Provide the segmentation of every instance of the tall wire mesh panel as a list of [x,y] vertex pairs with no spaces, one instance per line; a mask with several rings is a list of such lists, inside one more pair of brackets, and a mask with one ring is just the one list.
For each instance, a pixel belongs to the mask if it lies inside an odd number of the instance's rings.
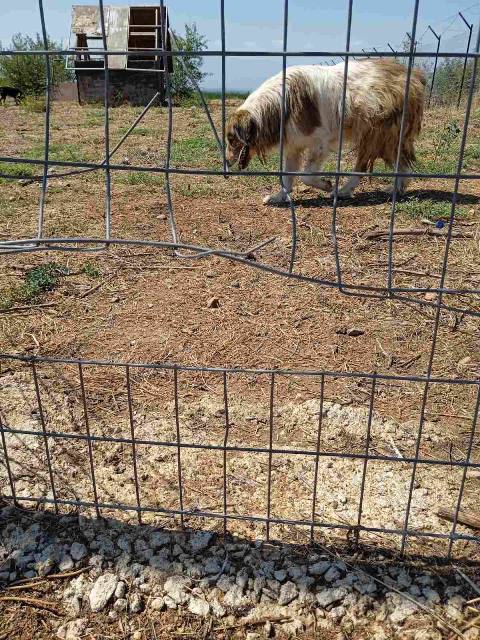
[[[199,518],[220,521],[225,532],[237,522],[261,525],[268,540],[275,525],[300,526],[313,542],[319,531],[337,530],[358,543],[382,535],[395,539],[402,553],[411,539],[424,538],[442,542],[445,555],[451,556],[456,542],[480,542],[480,536],[460,526],[469,472],[480,470],[478,431],[480,384],[479,376],[442,376],[434,373],[442,316],[469,318],[478,327],[480,286],[476,277],[457,277],[452,268],[452,246],[466,237],[478,245],[478,226],[458,227],[461,186],[468,181],[478,186],[480,172],[465,167],[465,154],[478,107],[477,83],[480,35],[460,13],[470,35],[466,52],[441,49],[442,34],[428,26],[436,41],[429,51],[419,46],[419,0],[411,2],[411,24],[403,51],[388,45],[355,51],[351,43],[356,2],[349,0],[345,7],[345,34],[337,50],[289,50],[289,1],[275,3],[282,8],[282,50],[229,50],[224,0],[218,2],[221,48],[194,52],[182,50],[165,19],[157,26],[156,48],[134,50],[108,47],[109,9],[98,1],[99,45],[95,50],[103,76],[103,157],[94,162],[52,158],[52,59],[79,55],[76,48],[60,50],[50,48],[43,0],[37,0],[44,49],[35,51],[1,50],[1,56],[43,56],[46,76],[43,159],[9,153],[0,155],[2,180],[30,180],[40,184],[38,211],[30,212],[37,232],[25,238],[10,225],[0,241],[0,251],[3,255],[42,252],[96,252],[102,256],[112,247],[152,248],[189,264],[219,258],[293,283],[306,283],[333,295],[372,301],[401,303],[432,314],[432,330],[425,371],[415,376],[356,370],[260,368],[150,363],[6,353],[0,355],[2,367],[21,367],[25,395],[34,406],[35,424],[14,420],[10,401],[3,401],[0,428],[6,498],[19,502],[94,509],[98,515],[111,509],[134,513],[140,523],[148,514],[179,517],[182,526]],[[178,222],[172,180],[195,176],[250,180],[261,177],[278,179],[287,204],[282,210],[289,222],[289,238],[263,237],[238,249],[211,237],[210,243],[190,243]],[[381,240],[384,260],[373,280],[365,280],[347,263],[341,234],[342,202],[338,194],[341,179],[355,177],[393,180],[395,187],[402,178],[451,181],[448,212],[442,224],[415,229],[399,227],[399,197],[395,188],[381,229],[367,229],[361,241]],[[344,130],[350,62],[373,57],[402,60],[407,71],[395,169],[366,172],[346,170]],[[227,89],[229,59],[268,58],[280,62],[282,79],[278,166],[238,171],[229,168],[225,148],[229,107]],[[343,88],[339,114],[340,130],[334,166],[320,171],[289,171],[285,169],[285,131],[287,124],[287,69],[289,64],[301,64],[304,58],[343,65]],[[454,170],[401,170],[401,145],[405,135],[408,98],[415,66],[432,63],[431,83],[427,88],[428,105],[432,101],[438,58],[464,61],[458,97],[462,121]],[[158,105],[160,93],[156,93],[114,143],[110,128],[113,109],[110,82],[117,56],[157,56],[162,63],[167,115],[163,162],[144,165],[118,161],[118,151],[153,107]],[[175,159],[175,116],[170,69],[172,58],[188,73],[184,58],[194,55],[219,59],[221,83],[220,123],[197,83],[192,79],[218,152],[216,168],[179,166]],[[126,172],[163,177],[169,237],[163,239],[116,235],[114,178]],[[50,234],[47,229],[48,193],[58,180],[68,178],[74,199],[75,177],[94,173],[104,180],[103,232],[90,235]],[[333,179],[330,205],[329,263],[310,271],[304,266],[296,196],[286,190],[285,176],[311,176]],[[380,444],[377,405],[388,397],[392,402],[399,387],[418,398],[416,418],[409,445],[402,453],[394,442],[389,452]],[[466,428],[462,453],[425,451],[432,409],[449,390],[458,400]],[[120,402],[128,430],[109,433],[99,428],[85,379],[108,368],[122,389]],[[442,529],[423,526],[419,509],[418,478],[429,473],[455,477],[455,490],[450,486],[449,500],[453,517]],[[160,436],[144,431],[135,409],[135,381],[139,374],[150,375],[169,398],[169,425]],[[306,441],[301,442],[293,432],[281,444],[286,409],[279,410],[283,385],[293,380],[308,381],[312,413]],[[117,445],[129,451],[132,500],[107,496],[96,460],[98,449]],[[205,432],[196,430],[182,412],[188,401],[182,386],[189,375],[206,376],[218,392],[219,403]],[[335,392],[325,393],[337,381],[362,387],[362,411],[342,416],[342,420],[361,421],[361,434],[337,446],[330,436],[335,427]],[[410,277],[416,275],[396,259],[397,238],[417,234],[436,242],[441,252],[437,269],[424,272],[418,285]],[[246,505],[243,510],[231,510],[232,475],[228,470],[234,456],[251,457],[258,464],[254,490],[263,496],[262,507]],[[232,397],[232,389],[254,381],[264,390],[265,417],[259,428],[263,438],[238,438],[238,424],[249,421]],[[335,521],[323,507],[328,471],[346,479],[349,473],[358,485],[354,519]],[[19,470],[13,451],[19,438],[34,441],[47,473],[39,478],[36,494],[18,487]],[[381,499],[372,485],[388,484],[391,470],[401,470],[401,505],[392,521],[382,524],[372,520],[372,504]],[[58,423],[45,382],[53,376],[73,380],[77,401],[71,424]],[[218,488],[218,502],[212,507],[193,503],[187,486],[192,470],[202,457]],[[75,491],[62,478],[61,460],[56,458],[59,442],[84,450],[79,471],[87,480],[83,491]],[[156,492],[144,468],[146,449],[166,452],[170,488]],[[283,486],[283,503],[298,503],[282,510],[278,484],[278,460],[287,460],[297,469],[295,478],[303,486],[301,499],[291,483]],[[158,2],[159,15],[166,16],[164,2]],[[275,246],[276,263],[267,252]],[[174,23],[175,2],[168,9]]]

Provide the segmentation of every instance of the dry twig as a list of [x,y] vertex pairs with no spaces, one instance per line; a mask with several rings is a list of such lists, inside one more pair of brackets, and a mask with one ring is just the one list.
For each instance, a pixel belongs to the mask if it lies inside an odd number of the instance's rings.
[[450,521],[459,523],[474,529],[480,529],[480,515],[460,509],[457,516],[456,514],[456,510],[452,510],[448,509],[442,507],[438,509],[437,516]]
[[[400,236],[424,236],[447,237],[447,233],[436,229],[424,228],[407,228],[393,230],[393,235]],[[368,233],[364,236],[364,239],[369,240],[385,240],[390,237],[390,233],[387,229],[382,231],[376,231]],[[473,238],[473,234],[471,233],[452,231],[451,233],[451,237],[460,239]]]
[[0,596],[0,602],[16,602],[37,608],[44,609],[49,611],[54,614],[58,616],[62,615],[62,613],[55,605],[55,603],[37,598],[18,596]]

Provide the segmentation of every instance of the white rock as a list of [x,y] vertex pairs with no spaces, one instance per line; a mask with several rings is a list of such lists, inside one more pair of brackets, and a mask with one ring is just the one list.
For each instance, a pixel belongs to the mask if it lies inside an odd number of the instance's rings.
[[216,585],[219,589],[225,593],[231,588],[234,582],[233,578],[228,576],[222,575],[218,578]]
[[85,545],[81,543],[77,542],[73,542],[70,548],[70,554],[74,561],[78,561],[84,558],[87,554],[87,549]]
[[325,574],[331,567],[331,563],[327,561],[320,561],[313,564],[308,567],[308,571],[311,575],[316,576],[320,576]]
[[130,598],[128,605],[129,605],[129,611],[134,614],[139,613],[142,611],[143,607],[143,602],[142,598],[140,594],[134,593]]
[[205,572],[209,575],[215,574],[219,574],[222,569],[222,564],[217,559],[213,558],[209,558],[204,564]]
[[293,582],[289,581],[282,585],[280,589],[280,593],[278,599],[278,605],[282,606],[286,605],[293,601],[298,595],[298,590],[296,586]]
[[191,596],[189,601],[188,608],[190,612],[194,614],[199,616],[204,617],[208,615],[210,610],[210,606],[208,602],[200,598]]
[[280,582],[284,582],[287,576],[287,572],[286,571],[282,569],[283,570],[278,570],[274,572],[274,576],[276,580]]
[[215,616],[220,618],[221,617],[225,616],[226,611],[224,607],[219,603],[217,599],[213,599],[210,604],[212,612]]
[[178,605],[177,604],[170,596],[166,595],[163,600],[167,608],[174,609],[176,609]]
[[117,539],[116,543],[119,548],[123,551],[127,553],[131,553],[131,541],[128,535],[122,534]]
[[78,619],[72,620],[59,627],[56,636],[62,640],[75,640],[83,635],[87,624],[87,618],[80,618]]
[[293,565],[288,568],[288,573],[291,578],[295,580],[296,579],[300,578],[305,575],[306,571],[305,567],[300,566],[296,565]]
[[410,616],[418,611],[417,605],[411,601],[402,599],[394,608],[389,617],[390,621],[396,624],[401,624]]
[[328,570],[324,575],[324,579],[328,582],[332,582],[340,578],[341,575],[339,570],[334,566],[331,566]]
[[333,588],[325,589],[317,594],[317,602],[320,607],[324,608],[330,605],[341,601],[345,598],[348,593],[347,589],[343,587]]
[[191,586],[191,579],[187,577],[178,575],[174,575],[167,579],[164,585],[164,589],[167,595],[177,604],[182,604],[188,601],[188,596],[184,591]]
[[150,536],[149,540],[151,546],[155,549],[159,548],[170,543],[171,537],[170,539],[170,534],[162,531],[154,531]]
[[342,605],[338,605],[340,606],[333,607],[328,613],[328,617],[333,618],[331,619],[337,620],[342,619],[346,612],[346,608]]
[[423,587],[422,592],[427,601],[431,603],[436,604],[440,603],[440,596],[437,591],[433,589],[430,587]]
[[66,554],[61,558],[61,559],[58,566],[60,572],[66,572],[70,570],[74,567],[74,563],[73,560],[70,555]]
[[243,603],[243,589],[238,585],[234,584],[226,593],[223,601],[225,605],[235,608],[240,607]]
[[116,575],[111,573],[104,573],[96,581],[90,593],[89,599],[91,610],[95,612],[102,610],[106,605],[114,593],[119,580]]
[[118,598],[115,602],[113,606],[114,610],[120,612],[126,611],[127,610],[127,606],[128,604],[126,599],[124,598]]
[[191,536],[190,541],[190,547],[193,554],[199,553],[208,547],[210,543],[213,538],[213,533],[206,531],[198,531]]
[[123,581],[119,581],[115,589],[115,598],[120,599],[118,598],[123,598],[125,597],[126,587],[125,583]]
[[160,597],[155,597],[157,598],[153,598],[150,602],[150,608],[154,610],[155,611],[161,611],[166,607],[164,599]]

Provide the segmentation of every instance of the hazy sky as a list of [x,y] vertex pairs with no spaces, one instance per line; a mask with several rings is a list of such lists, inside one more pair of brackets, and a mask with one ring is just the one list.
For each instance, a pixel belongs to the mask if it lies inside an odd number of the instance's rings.
[[[347,0],[289,0],[289,48],[299,50],[340,50],[345,48]],[[280,50],[282,43],[283,0],[225,0],[226,36],[226,48],[238,50]],[[387,49],[387,42],[398,47],[411,27],[414,0],[354,0],[352,35],[352,48],[368,50],[374,47]],[[423,50],[433,48],[433,37],[424,31],[430,23],[438,33],[444,32],[445,50],[458,50],[465,45],[468,31],[456,14],[461,9],[469,21],[474,23],[476,32],[480,15],[480,0],[420,0],[419,22],[417,32]],[[200,32],[208,38],[208,48],[220,49],[220,0],[166,0],[173,28],[182,34],[184,24],[196,22]],[[40,30],[38,4],[37,0],[0,0],[0,40],[5,48],[15,32],[33,34]],[[228,58],[227,63],[227,89],[251,89],[281,68],[281,58]],[[44,0],[44,4],[48,33],[54,39],[68,43],[72,0]],[[204,70],[211,74],[203,83],[206,88],[218,88],[220,84],[220,60],[205,58]],[[150,5],[159,4],[155,0],[127,0],[110,4]],[[322,62],[316,59],[289,59],[289,64]],[[92,0],[84,0],[83,4],[97,4]]]

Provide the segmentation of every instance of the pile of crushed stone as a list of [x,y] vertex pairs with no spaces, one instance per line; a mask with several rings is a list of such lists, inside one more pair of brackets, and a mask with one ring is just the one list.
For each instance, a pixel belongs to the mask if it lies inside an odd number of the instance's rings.
[[[480,585],[475,572],[401,562],[381,555],[366,560],[358,556],[343,559],[320,547],[304,547],[244,540],[237,537],[225,538],[211,531],[181,531],[160,529],[145,525],[130,525],[114,519],[92,519],[75,515],[56,516],[42,511],[26,512],[9,505],[0,510],[0,589],[7,590],[11,585],[51,578],[54,597],[62,614],[57,623],[56,635],[63,640],[73,640],[86,634],[96,615],[102,615],[113,624],[121,616],[136,616],[144,612],[160,616],[169,609],[221,622],[223,628],[242,629],[243,637],[254,638],[300,636],[313,630],[334,633],[331,637],[384,639],[402,637],[418,640],[433,640],[450,637],[458,629],[466,640],[480,639],[480,630],[475,618]],[[65,574],[65,579],[56,579],[57,574]]]

